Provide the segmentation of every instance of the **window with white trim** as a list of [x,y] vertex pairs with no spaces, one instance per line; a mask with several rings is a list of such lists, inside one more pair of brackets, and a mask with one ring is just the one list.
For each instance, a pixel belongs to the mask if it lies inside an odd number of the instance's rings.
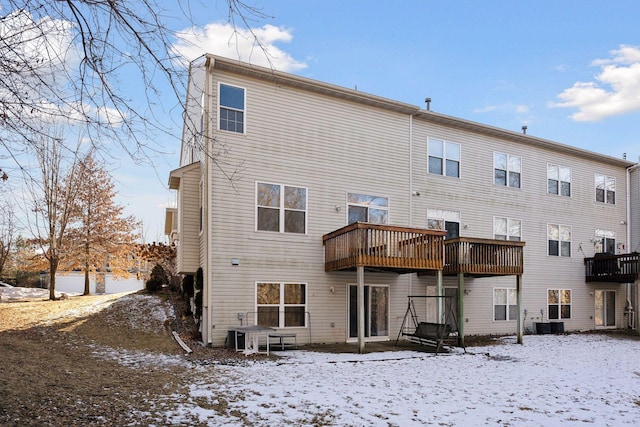
[[256,189],[256,229],[262,231],[270,231],[284,233],[293,233],[306,234],[307,210],[307,189],[303,187],[289,186],[287,185],[257,182]]
[[517,188],[521,188],[521,157],[514,156],[503,153],[494,152],[494,184],[497,185]]
[[219,86],[219,121],[219,129],[239,133],[245,133],[245,89],[243,88],[220,83]]
[[522,237],[522,233],[521,220],[503,217],[494,217],[493,227],[494,233],[494,239],[500,240],[504,240],[521,241]]
[[615,254],[616,252],[615,231],[607,230],[597,229],[595,230],[594,249],[596,253],[606,253]]
[[601,202],[607,204],[615,204],[616,196],[616,178],[600,174],[595,174],[595,197],[597,202]]
[[547,176],[548,194],[552,194],[557,195],[571,197],[571,168],[553,164],[547,164]]
[[258,325],[278,328],[297,327],[306,327],[306,307],[307,303],[306,296],[306,284],[302,283],[274,282],[260,282],[256,284],[256,322]]
[[517,320],[517,292],[515,288],[494,288],[493,307],[494,305],[494,321],[504,321]]
[[458,178],[460,177],[460,165],[461,151],[460,144],[450,142],[437,139],[429,138],[428,141],[428,173]]
[[438,209],[427,209],[427,228],[431,230],[439,230],[447,232],[445,239],[460,237],[460,211],[450,211]]
[[571,319],[571,290],[567,289],[547,289],[548,297],[548,310],[547,315],[549,320]]
[[352,193],[348,193],[347,196],[348,223],[349,224],[357,222],[361,222],[379,224],[387,224],[389,207],[388,198],[376,196]]
[[548,224],[548,256],[554,256],[571,257],[571,227],[566,225],[552,224]]

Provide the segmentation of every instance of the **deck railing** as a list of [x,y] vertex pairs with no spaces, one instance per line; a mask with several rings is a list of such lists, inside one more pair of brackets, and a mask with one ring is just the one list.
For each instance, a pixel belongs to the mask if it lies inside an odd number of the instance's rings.
[[524,262],[523,249],[526,242],[489,239],[458,237],[445,240],[445,264],[443,274],[448,275],[461,273],[474,276],[519,275],[523,274],[523,266]]
[[444,263],[443,250],[443,244],[445,232],[424,229],[365,223],[353,223],[323,236],[323,244],[325,248],[325,271],[352,270],[359,266],[399,272],[401,273],[430,270],[442,270]]
[[626,283],[632,283],[640,278],[640,254],[635,253],[629,254],[620,254],[616,255],[598,254],[594,257],[590,258],[585,258],[585,282],[603,282]]

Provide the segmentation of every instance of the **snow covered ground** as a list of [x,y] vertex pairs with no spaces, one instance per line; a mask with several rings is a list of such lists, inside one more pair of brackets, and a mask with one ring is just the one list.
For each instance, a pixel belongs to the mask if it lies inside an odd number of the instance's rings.
[[[154,365],[191,367],[194,379],[183,395],[170,394],[154,403],[163,414],[157,425],[192,425],[199,422],[211,426],[249,425],[258,426],[421,426],[425,425],[456,426],[482,425],[517,426],[593,425],[598,426],[640,425],[640,340],[608,334],[577,334],[573,335],[526,335],[522,346],[515,343],[515,337],[504,338],[497,346],[469,347],[466,354],[460,350],[438,355],[407,351],[372,353],[363,355],[321,353],[302,350],[278,352],[279,360],[257,361],[250,358],[236,365],[193,365],[181,356],[164,356],[139,352],[126,352],[105,348],[95,349],[98,357],[117,361],[133,368]],[[132,303],[132,314],[137,303],[149,304],[149,296],[134,294],[121,298]],[[157,304],[157,316],[146,312],[145,316],[162,320],[168,315],[165,304]]]
[[[467,354],[457,351],[453,354],[436,355],[413,352],[391,352],[361,355],[353,354],[332,354],[297,351],[279,352],[283,360],[253,363],[243,366],[222,366],[203,371],[201,380],[191,386],[189,404],[167,415],[169,420],[180,424],[189,421],[194,414],[210,425],[241,425],[240,414],[255,426],[295,425],[384,426],[412,426],[435,425],[445,426],[492,425],[534,426],[577,425],[615,426],[640,424],[640,341],[599,335],[526,336],[524,345],[517,345],[514,338],[506,338],[502,345],[470,348]],[[220,392],[229,406],[224,417],[209,407],[220,402]]]

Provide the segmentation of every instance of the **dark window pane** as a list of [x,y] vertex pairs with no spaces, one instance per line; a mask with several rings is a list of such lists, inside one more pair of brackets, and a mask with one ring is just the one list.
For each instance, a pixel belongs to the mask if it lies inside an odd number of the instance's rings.
[[279,317],[278,306],[272,307],[257,307],[258,312],[257,315],[258,319],[258,324],[262,326],[275,327],[279,327]]
[[571,196],[571,183],[569,182],[561,182],[561,195],[564,196]]
[[445,237],[445,239],[459,237],[459,223],[455,222],[451,222],[445,221],[445,229],[447,233]]
[[561,256],[566,257],[570,257],[571,255],[571,242],[563,242],[565,241],[561,242]]
[[450,177],[459,177],[459,162],[457,161],[450,160],[446,160],[446,175]]
[[551,194],[558,194],[558,180],[548,179],[548,193]]
[[559,309],[558,305],[549,305],[548,308],[548,318],[551,319],[559,319]]
[[496,169],[494,170],[495,184],[498,185],[506,186],[507,183],[506,178],[506,170]]
[[611,191],[607,190],[606,194],[607,196],[607,201],[605,201],[609,204],[615,204],[615,191]]
[[284,224],[285,228],[284,231],[288,233],[299,233],[304,234],[306,230],[305,229],[305,212],[301,211],[293,211],[285,210],[285,219]]
[[348,219],[349,224],[357,222],[367,222],[367,208],[358,206],[349,206]]
[[443,166],[442,159],[437,157],[434,157],[430,156],[428,161],[429,165],[429,173],[442,175],[443,173]]
[[280,209],[264,208],[258,208],[258,230],[271,231],[280,231]]
[[615,239],[605,238],[605,246],[604,244],[605,252],[607,252],[613,254],[615,254]]
[[550,240],[549,239],[548,244],[549,255],[556,256],[560,255],[559,254],[559,242],[555,240]]
[[243,112],[234,111],[221,107],[220,114],[220,129],[234,132],[243,133]]
[[221,84],[220,87],[220,105],[223,106],[240,110],[244,110],[244,89],[227,85]]
[[287,304],[305,304],[306,297],[305,294],[305,284],[285,284],[285,288],[284,303]]
[[494,320],[506,320],[506,305],[495,305],[494,308]]
[[600,202],[604,202],[605,201],[604,194],[604,189],[601,189],[597,188],[596,191],[596,201]]
[[284,323],[285,321],[284,327],[305,327],[305,311],[304,307],[286,307],[284,312],[285,316]]
[[562,305],[561,308],[561,318],[564,319],[570,319],[571,317],[571,306],[569,305]]
[[509,186],[515,188],[520,188],[520,173],[514,172],[509,172]]

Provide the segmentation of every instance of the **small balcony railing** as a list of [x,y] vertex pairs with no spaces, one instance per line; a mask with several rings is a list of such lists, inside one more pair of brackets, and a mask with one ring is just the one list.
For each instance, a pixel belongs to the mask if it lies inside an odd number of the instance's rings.
[[457,237],[445,241],[445,265],[443,271],[445,275],[462,274],[474,276],[522,275],[524,262],[523,251],[526,242],[475,238]]
[[640,253],[632,253],[630,254],[620,254],[616,255],[610,254],[596,254],[596,256],[591,258],[584,258],[585,267],[585,282],[602,282],[625,283],[634,283],[640,276]]
[[365,223],[353,223],[323,236],[323,244],[325,248],[325,271],[353,270],[360,266],[372,269],[391,271],[403,273],[432,270],[441,270],[444,265],[443,241],[445,232],[424,229]]

